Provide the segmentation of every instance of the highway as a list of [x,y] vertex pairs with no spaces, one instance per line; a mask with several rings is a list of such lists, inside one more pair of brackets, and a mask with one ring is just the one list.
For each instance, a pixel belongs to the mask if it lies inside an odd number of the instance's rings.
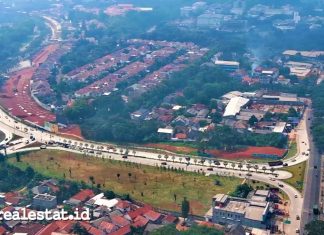
[[[202,171],[208,174],[216,174],[228,176],[234,176],[242,178],[249,178],[256,180],[278,187],[279,183],[283,185],[282,189],[288,196],[290,200],[289,217],[291,224],[284,225],[285,234],[296,234],[296,228],[300,228],[300,221],[295,218],[302,215],[302,207],[304,202],[302,195],[294,188],[280,180],[292,177],[290,173],[279,169],[283,166],[276,167],[275,171],[271,172],[268,165],[264,164],[254,164],[250,167],[246,164],[239,165],[237,162],[231,162],[219,161],[217,164],[213,161],[208,160],[201,162],[201,158],[190,157],[189,159],[182,155],[158,153],[155,149],[143,149],[137,148],[129,149],[125,147],[109,145],[104,143],[97,143],[85,140],[83,141],[67,138],[62,136],[37,129],[18,120],[10,116],[2,110],[0,110],[0,127],[3,132],[9,134],[15,134],[23,137],[19,144],[7,148],[7,153],[21,152],[29,150],[39,150],[40,147],[28,148],[27,141],[31,144],[30,135],[36,139],[33,142],[45,143],[56,142],[67,144],[68,148],[47,146],[47,148],[58,149],[64,151],[68,151],[87,155],[95,157],[103,157],[123,161],[122,155],[127,155],[127,161],[148,165],[156,166],[161,164],[161,162],[166,162],[167,166],[180,168],[183,168],[188,171]],[[304,161],[308,160],[307,155],[302,153],[308,152],[309,142],[307,130],[306,128],[308,116],[311,110],[307,109],[303,119],[297,129],[298,152],[296,156],[286,161],[289,165],[294,165]],[[207,169],[213,167],[212,171]],[[271,173],[278,175],[276,177]],[[247,172],[250,172],[248,177]]]
[[[309,121],[306,128],[308,135],[310,139],[310,156],[307,169],[305,176],[304,189],[304,202],[302,214],[301,228],[305,228],[303,227],[314,218],[313,212],[313,208],[314,204],[319,205],[320,185],[321,156],[318,151],[314,145],[312,138],[310,126]],[[308,118],[313,119],[312,115],[310,112]],[[303,229],[300,231],[303,232]]]

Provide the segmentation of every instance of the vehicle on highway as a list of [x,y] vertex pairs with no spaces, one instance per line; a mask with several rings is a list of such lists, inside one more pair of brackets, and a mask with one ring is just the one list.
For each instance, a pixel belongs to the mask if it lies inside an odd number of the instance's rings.
[[272,181],[276,181],[276,179],[272,178],[268,178]]
[[293,196],[296,198],[299,196],[296,194]]
[[283,188],[284,186],[284,185],[279,183],[278,186]]
[[300,231],[299,229],[298,229],[296,229],[296,233],[298,233],[299,235]]
[[46,145],[42,145],[41,144],[40,149],[46,149],[48,147]]
[[123,159],[127,159],[129,157],[127,155],[123,155],[122,157]]
[[288,166],[288,163],[284,163],[283,166]]
[[167,165],[167,163],[165,162],[161,162],[161,165]]
[[251,173],[247,173],[246,176],[252,176],[252,174]]
[[268,165],[272,167],[273,166],[279,166],[283,165],[283,161],[271,161],[273,162],[268,162]]
[[206,169],[209,171],[213,171],[213,169],[214,168],[210,167]]
[[298,215],[296,215],[296,220],[300,220],[300,216]]
[[88,150],[88,153],[94,153],[94,151],[92,150]]

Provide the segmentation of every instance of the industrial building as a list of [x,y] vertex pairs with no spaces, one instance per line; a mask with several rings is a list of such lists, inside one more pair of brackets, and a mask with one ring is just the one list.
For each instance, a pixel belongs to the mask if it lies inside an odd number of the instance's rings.
[[251,198],[252,199],[237,198],[233,197],[223,194],[218,194],[213,197],[212,202],[212,213],[208,215],[206,213],[206,219],[214,223],[226,225],[238,224],[247,227],[265,229],[267,226],[268,220],[270,216],[270,212],[271,204],[268,200],[269,196],[269,191],[265,190],[257,190]]
[[58,197],[47,194],[37,194],[37,195],[33,197],[33,201],[32,204],[33,208],[40,210],[51,209],[52,209],[56,208],[57,204],[57,198]]

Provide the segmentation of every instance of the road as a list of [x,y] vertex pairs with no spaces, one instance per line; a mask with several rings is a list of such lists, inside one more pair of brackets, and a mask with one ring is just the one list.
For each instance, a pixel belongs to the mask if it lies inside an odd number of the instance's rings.
[[[321,156],[318,151],[314,145],[310,131],[311,131],[309,121],[306,127],[310,141],[310,157],[308,163],[307,171],[305,175],[304,192],[304,202],[302,214],[301,228],[304,228],[304,225],[311,221],[313,219],[313,207],[315,204],[319,205],[320,185]],[[312,119],[312,114],[310,111],[308,118]]]
[[[168,154],[162,153],[155,149],[145,148],[135,148],[129,149],[124,146],[116,146],[103,143],[72,139],[38,129],[7,114],[4,110],[0,109],[0,128],[8,135],[16,134],[24,138],[21,143],[7,149],[8,153],[26,150],[17,150],[27,146],[26,141],[28,140],[30,145],[30,136],[34,137],[36,142],[43,143],[56,142],[70,145],[69,148],[58,148],[62,150],[97,156],[101,153],[99,156],[110,157],[117,160],[122,160],[121,155],[129,155],[128,161],[130,161],[153,166],[165,162],[170,166],[184,168],[189,171],[195,171],[202,170],[211,174],[216,174],[232,175],[243,178],[246,177],[246,171],[252,172],[251,179],[261,181],[276,186],[280,183],[284,185],[282,189],[288,196],[291,202],[290,207],[290,216],[291,224],[285,226],[285,234],[296,234],[296,228],[301,228],[299,220],[296,220],[296,216],[302,216],[303,221],[309,221],[311,218],[308,214],[314,203],[318,198],[319,193],[314,194],[309,192],[318,192],[319,188],[318,183],[319,178],[314,178],[314,171],[313,166],[318,164],[318,158],[313,150],[314,146],[310,142],[311,138],[308,119],[311,118],[311,109],[307,108],[299,125],[296,129],[297,133],[297,145],[298,150],[297,154],[293,157],[284,161],[290,166],[295,165],[308,160],[309,156],[311,157],[307,174],[305,189],[306,200],[304,200],[301,194],[291,186],[279,180],[291,177],[290,173],[279,169],[283,166],[278,166],[272,169],[265,163],[255,164],[240,164],[237,162],[217,161],[207,160],[203,161],[199,158],[170,153]],[[206,169],[211,167],[215,169],[211,172]],[[270,174],[275,173],[277,178]],[[302,207],[304,204],[305,210]],[[311,149],[310,155],[309,148]]]

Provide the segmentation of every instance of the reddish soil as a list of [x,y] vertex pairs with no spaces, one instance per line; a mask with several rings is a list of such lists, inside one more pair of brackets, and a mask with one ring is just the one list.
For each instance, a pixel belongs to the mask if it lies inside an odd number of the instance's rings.
[[247,147],[247,148],[236,151],[230,152],[215,150],[208,150],[207,152],[212,155],[216,157],[228,159],[242,159],[257,158],[252,155],[254,154],[263,154],[276,155],[280,157],[283,157],[287,150],[273,147]]
[[166,150],[171,152],[180,153],[188,154],[193,152],[198,150],[196,149],[191,147],[179,146],[175,146],[164,144],[146,144],[145,147],[156,148]]
[[[0,93],[0,104],[8,110],[11,114],[24,120],[38,125],[43,127],[45,122],[55,122],[56,118],[54,114],[38,105],[34,100],[31,95],[29,86],[33,75],[42,63],[46,61],[49,55],[59,48],[59,44],[53,44],[46,47],[32,59],[32,67],[30,68],[23,69],[12,74],[3,87]],[[81,132],[79,127],[72,126],[66,129],[59,130],[68,135],[72,135],[78,137],[82,137]]]
[[[267,154],[276,155],[280,157],[283,157],[287,150],[273,147],[246,147],[248,148],[238,150],[230,152],[230,151],[211,150],[206,151],[207,153],[212,155],[213,156],[218,158],[229,159],[246,159],[257,158],[252,155],[255,154]],[[147,144],[144,146],[149,147],[156,148],[169,151],[171,152],[178,153],[188,154],[193,152],[197,152],[197,149],[190,147],[178,146],[174,146],[166,144]]]

